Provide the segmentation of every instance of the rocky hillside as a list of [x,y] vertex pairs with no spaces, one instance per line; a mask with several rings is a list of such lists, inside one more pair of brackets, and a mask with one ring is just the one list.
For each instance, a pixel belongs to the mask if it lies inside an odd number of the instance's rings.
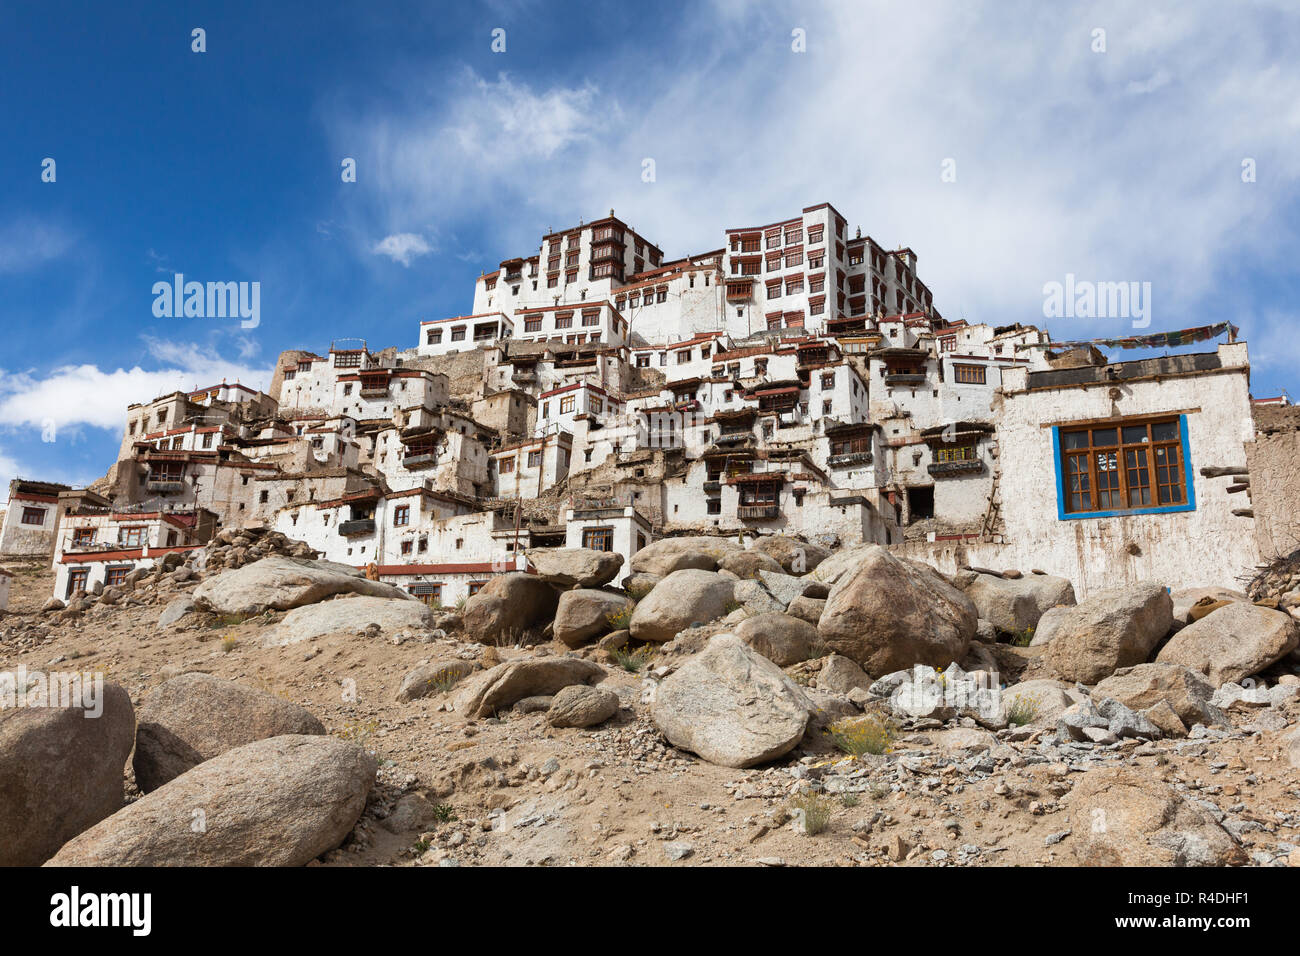
[[84,705],[0,708],[0,832],[23,834],[0,848],[1,864],[302,864],[899,865],[970,866],[1013,864],[1300,865],[1300,666],[1290,578],[1275,568],[1260,604],[1232,590],[1169,591],[1158,582],[1076,598],[1070,582],[1031,570],[968,569],[951,578],[875,546],[832,552],[792,538],[766,537],[747,549],[727,538],[688,537],[659,540],[635,555],[625,589],[612,587],[623,559],[603,552],[557,549],[531,552],[534,573],[502,574],[459,608],[432,608],[274,533],[225,532],[209,547],[67,605],[47,600],[47,575],[17,574],[13,612],[0,619],[0,693],[36,698],[59,674],[103,674],[98,720],[83,719]]

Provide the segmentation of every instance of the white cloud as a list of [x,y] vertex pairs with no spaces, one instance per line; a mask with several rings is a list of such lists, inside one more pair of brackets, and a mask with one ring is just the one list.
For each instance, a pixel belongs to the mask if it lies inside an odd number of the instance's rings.
[[[1243,262],[1294,262],[1300,245],[1284,218],[1300,196],[1300,69],[1288,53],[1300,40],[1300,10],[1262,4],[1226,22],[1213,4],[1100,4],[1080,13],[1069,7],[953,3],[825,3],[800,6],[794,19],[777,9],[724,1],[697,8],[674,36],[633,37],[603,59],[636,82],[599,86],[579,80],[545,85],[526,78],[429,75],[400,85],[417,93],[327,121],[345,155],[364,155],[380,200],[365,211],[361,234],[380,234],[418,222],[436,222],[445,235],[471,236],[488,261],[535,252],[541,233],[611,209],[674,257],[720,247],[727,227],[778,221],[825,200],[888,248],[910,245],[944,315],[976,321],[1042,323],[1042,286],[1071,272],[1083,279],[1152,282],[1155,330],[1210,322],[1224,300],[1242,294],[1235,270]],[[1053,325],[1058,338],[1116,333],[1113,321]],[[1259,159],[1259,183],[1241,182],[1241,160]],[[1093,53],[1091,30],[1101,24],[1107,29],[1107,53]],[[807,53],[790,51],[792,27],[807,30]],[[641,182],[642,159],[655,159],[657,182]],[[956,160],[957,182],[941,182],[941,162]]]
[[268,386],[272,370],[226,360],[210,349],[195,344],[146,339],[147,354],[161,367],[147,370],[138,366],[106,370],[92,364],[59,366],[44,374],[0,370],[0,421],[7,427],[40,429],[52,424],[59,432],[85,427],[118,431],[124,427],[127,405],[151,401],[155,397],[177,390],[187,391],[226,381],[239,382],[261,390]]
[[74,246],[74,237],[67,229],[53,223],[27,218],[20,218],[0,227],[0,275],[25,272],[61,257]]
[[399,233],[386,236],[372,247],[373,254],[386,256],[408,268],[413,258],[431,253],[434,249],[422,235],[413,233]]

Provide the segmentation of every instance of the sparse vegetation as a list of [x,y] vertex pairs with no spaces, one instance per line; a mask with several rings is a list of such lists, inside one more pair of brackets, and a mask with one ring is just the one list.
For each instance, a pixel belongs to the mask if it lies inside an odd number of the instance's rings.
[[859,757],[867,754],[878,755],[888,752],[897,732],[897,728],[894,722],[888,718],[877,714],[868,714],[863,716],[843,719],[832,724],[827,728],[826,734],[837,748],[850,756]]
[[444,803],[438,803],[432,808],[432,812],[435,819],[440,822],[445,823],[454,821],[458,819],[454,809],[450,804]]
[[1038,716],[1040,709],[1040,702],[1037,697],[1026,694],[1017,694],[1006,713],[1008,723],[1014,726],[1022,726],[1030,723]]
[[627,646],[609,649],[608,654],[611,661],[616,665],[631,673],[637,673],[653,658],[655,651],[651,645],[646,644],[634,649]]
[[461,678],[461,674],[457,669],[450,667],[438,669],[427,681],[427,685],[439,693],[446,693],[452,689]]
[[228,654],[232,652],[237,647],[239,642],[237,636],[228,634],[222,638],[221,647],[223,653]]
[[625,630],[629,628],[633,610],[632,606],[626,606],[616,611],[609,613],[606,617],[607,622],[613,630]]
[[789,805],[801,828],[807,835],[812,836],[824,831],[828,828],[833,809],[833,800],[810,790],[792,798]]
[[841,795],[840,800],[841,806],[847,809],[850,809],[858,806],[860,802],[860,798],[856,793],[846,792]]
[[1034,638],[1034,627],[1028,627],[1022,632],[1017,633],[1012,636],[1011,642],[1014,646],[1021,647],[1028,647]]

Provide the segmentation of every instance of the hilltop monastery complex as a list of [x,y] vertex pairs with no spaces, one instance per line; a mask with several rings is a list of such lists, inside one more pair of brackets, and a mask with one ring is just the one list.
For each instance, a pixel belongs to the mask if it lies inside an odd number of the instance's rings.
[[832,547],[875,541],[951,573],[962,566],[1035,568],[1068,578],[1081,592],[1151,578],[1192,586],[1218,584],[1298,545],[1300,517],[1288,512],[1298,424],[1284,399],[1251,400],[1247,346],[1234,332],[1200,336],[1204,349],[1112,362],[1088,342],[1056,345],[1035,326],[944,320],[909,248],[886,250],[825,203],[772,223],[725,230],[718,249],[674,260],[614,215],[541,237],[540,245],[476,280],[468,314],[423,320],[410,347],[374,348],[360,339],[280,355],[267,393],[233,383],[142,399],[126,409],[120,449],[105,478],[84,490],[27,479],[13,482],[0,538],[0,554],[49,556],[56,571],[56,598],[102,589],[168,553],[198,548],[222,527],[268,526],[433,603],[453,604],[497,574],[528,567],[527,550],[539,546],[588,547],[631,554],[664,535],[711,533],[746,539],[782,532]]

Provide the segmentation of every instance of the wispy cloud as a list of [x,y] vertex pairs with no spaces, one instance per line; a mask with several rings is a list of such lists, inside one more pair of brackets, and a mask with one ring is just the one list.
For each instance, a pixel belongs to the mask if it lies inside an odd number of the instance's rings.
[[12,274],[30,271],[67,254],[74,247],[75,237],[70,230],[60,225],[38,219],[22,217],[0,226],[0,274]]
[[373,245],[372,250],[374,254],[386,256],[408,268],[413,258],[430,254],[435,249],[421,234],[407,232],[391,234]]

